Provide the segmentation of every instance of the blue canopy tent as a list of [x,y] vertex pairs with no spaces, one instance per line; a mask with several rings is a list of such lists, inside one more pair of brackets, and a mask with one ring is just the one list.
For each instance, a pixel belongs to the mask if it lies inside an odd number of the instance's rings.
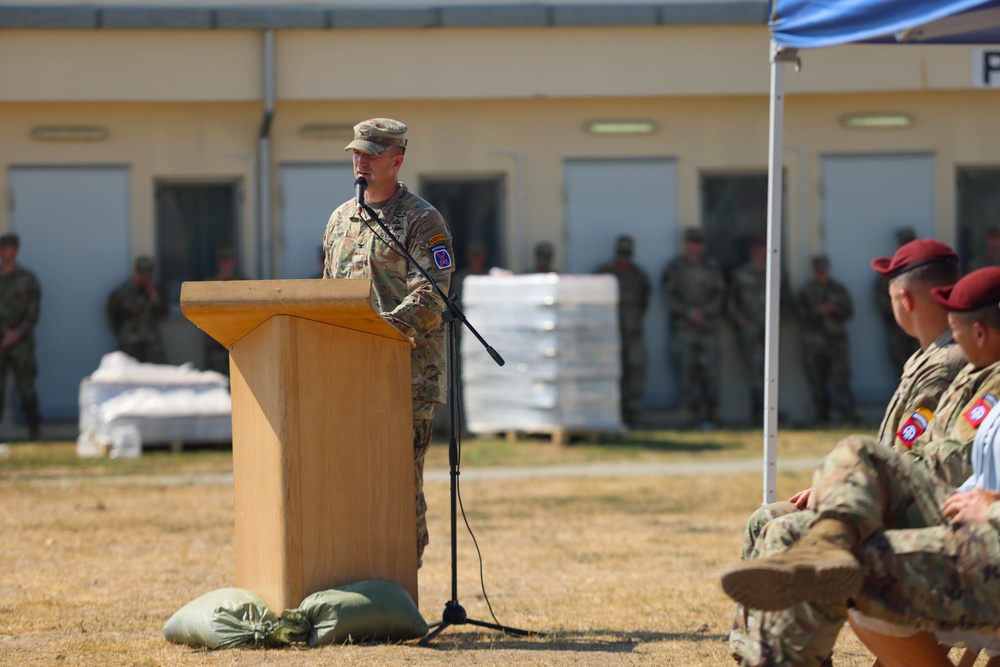
[[782,160],[784,97],[784,68],[786,63],[799,61],[798,50],[858,42],[894,44],[919,43],[982,44],[1000,44],[1000,0],[770,0],[771,63],[769,170],[767,299],[765,357],[764,474],[764,503],[774,502],[776,493],[778,365],[778,326],[781,242]]

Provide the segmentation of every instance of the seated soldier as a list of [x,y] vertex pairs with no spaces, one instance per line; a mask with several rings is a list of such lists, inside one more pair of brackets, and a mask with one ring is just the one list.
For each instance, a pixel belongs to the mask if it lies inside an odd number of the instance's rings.
[[[977,386],[974,382],[963,382],[959,390],[950,392],[946,401],[940,399],[967,362],[961,348],[954,343],[948,324],[947,313],[933,298],[931,290],[936,287],[953,285],[959,278],[959,258],[949,246],[932,239],[919,239],[903,245],[891,258],[879,258],[870,262],[874,271],[888,280],[887,288],[897,325],[920,343],[920,348],[907,362],[896,390],[887,406],[877,437],[879,442],[916,457],[922,453],[923,443],[944,439],[949,433],[960,408],[970,399]],[[742,556],[745,560],[754,556],[759,535],[767,523],[790,513],[806,509],[809,500],[810,488],[791,496],[789,501],[764,505],[752,514],[745,528]],[[737,607],[729,640],[731,652],[735,658],[752,657],[756,650],[747,630],[750,612]],[[795,533],[798,519],[793,517],[782,520],[779,526]],[[774,526],[770,535],[774,540],[780,527]],[[965,436],[971,448],[972,434]]]
[[[948,499],[955,489],[941,474],[942,469],[954,470],[963,448],[954,439],[930,444],[924,450],[925,465],[865,436],[852,436],[839,443],[816,474],[813,494],[815,511],[806,525],[807,535],[787,550],[769,542],[766,530],[759,546],[772,555],[742,562],[727,569],[722,576],[723,589],[736,601],[761,613],[754,623],[756,647],[743,656],[744,665],[815,665],[829,655],[850,603],[868,615],[899,622],[926,622],[936,627],[975,628],[994,625],[1000,614],[1000,576],[1000,533],[986,522],[986,508],[977,522],[964,519],[964,503],[979,509],[988,498],[980,488]],[[932,294],[945,309],[956,341],[961,345],[977,375],[985,376],[973,398],[961,411],[960,426],[974,431],[984,420],[1000,394],[1000,268],[988,268],[968,275],[951,288],[936,288]],[[999,560],[985,569],[974,560],[988,556]],[[1000,507],[993,510],[1000,528]]]

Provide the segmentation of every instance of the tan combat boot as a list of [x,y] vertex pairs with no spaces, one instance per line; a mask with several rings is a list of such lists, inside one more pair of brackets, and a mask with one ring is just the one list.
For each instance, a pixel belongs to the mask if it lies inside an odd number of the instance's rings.
[[844,602],[860,590],[862,578],[859,562],[850,550],[858,542],[858,531],[853,527],[836,519],[819,519],[810,529],[805,537],[785,551],[768,557],[742,561],[724,570],[721,576],[721,583],[726,594],[745,607],[762,610],[781,610],[803,602],[832,603]]

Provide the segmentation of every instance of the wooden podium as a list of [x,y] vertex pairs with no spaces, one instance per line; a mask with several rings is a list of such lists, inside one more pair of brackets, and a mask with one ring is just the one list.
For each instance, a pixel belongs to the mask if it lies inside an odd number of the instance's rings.
[[310,280],[184,282],[181,293],[181,309],[187,318],[230,351],[233,434],[237,586],[257,593],[276,613],[297,607],[308,594],[365,579],[391,580],[402,586],[417,603],[417,567],[409,341],[376,313],[370,280]]

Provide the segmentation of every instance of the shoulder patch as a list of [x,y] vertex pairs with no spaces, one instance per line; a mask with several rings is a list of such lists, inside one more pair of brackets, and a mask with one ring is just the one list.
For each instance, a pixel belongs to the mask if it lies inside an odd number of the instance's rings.
[[440,233],[435,235],[428,239],[428,244],[432,246],[439,243],[446,241],[447,239],[446,235]]
[[933,412],[926,408],[920,408],[915,411],[903,425],[896,434],[902,444],[907,448],[911,448],[915,440],[926,431],[928,425],[933,418]]
[[964,413],[964,417],[973,428],[977,428],[983,422],[993,406],[997,403],[998,398],[991,393],[987,392]]
[[447,248],[443,243],[430,248],[436,265],[438,269],[448,269],[453,267],[453,261]]

